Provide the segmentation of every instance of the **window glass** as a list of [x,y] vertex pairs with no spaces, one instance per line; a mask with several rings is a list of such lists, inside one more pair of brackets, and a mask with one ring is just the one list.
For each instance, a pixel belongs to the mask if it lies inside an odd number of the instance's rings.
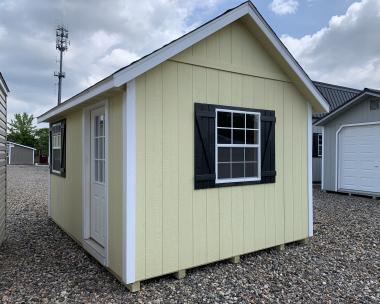
[[57,123],[57,124],[52,125],[51,130],[52,134],[51,135],[51,171],[54,173],[61,174],[62,166],[62,138],[61,123]]
[[245,144],[245,130],[238,129],[234,129],[233,132],[233,144]]
[[244,148],[232,148],[232,162],[244,162]]
[[94,117],[94,124],[93,145],[94,149],[93,154],[93,158],[94,178],[95,182],[100,183],[105,183],[105,132],[104,115],[102,114]]
[[246,181],[256,180],[260,180],[260,165],[259,161],[260,149],[260,113],[237,111],[221,109],[216,110],[217,121],[216,129],[216,167],[217,171],[216,178],[216,183],[226,183]]
[[233,128],[245,128],[245,114],[241,113],[233,113]]
[[220,127],[226,127],[231,128],[231,113],[229,112],[220,112],[218,116],[217,123],[219,128]]
[[231,148],[224,148],[222,147],[218,149],[218,158],[219,162],[230,162],[231,160]]
[[218,144],[231,144],[231,129],[227,129],[219,128],[218,131]]

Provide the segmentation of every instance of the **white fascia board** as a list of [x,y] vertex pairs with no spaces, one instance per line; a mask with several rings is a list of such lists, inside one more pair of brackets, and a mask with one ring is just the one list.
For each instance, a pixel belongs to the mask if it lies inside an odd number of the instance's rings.
[[8,144],[15,145],[26,148],[33,150],[37,150],[35,148],[28,146],[12,142],[8,141]]
[[367,96],[371,96],[375,97],[380,98],[380,94],[378,94],[371,92],[364,92],[359,95],[355,97],[350,101],[342,106],[337,110],[332,112],[316,122],[314,125],[317,126],[323,126],[323,124],[331,119],[358,101],[363,97],[367,95]]
[[253,19],[256,24],[269,40],[275,48],[286,61],[293,71],[297,76],[304,84],[309,91],[318,101],[323,108],[328,112],[330,109],[329,105],[310,79],[281,41],[273,32],[267,23],[262,18],[256,9],[252,8],[249,13],[250,17]]
[[203,26],[167,45],[135,63],[128,66],[104,80],[100,84],[90,88],[85,92],[75,97],[52,110],[38,117],[38,123],[44,122],[50,118],[95,96],[111,88],[120,87],[144,73],[195,44],[242,17],[248,15],[264,34],[283,58],[297,76],[302,82],[310,93],[326,111],[330,111],[328,104],[307,75],[272,30],[253,5],[249,1],[236,8],[222,15]]
[[80,96],[75,96],[69,100],[63,103],[59,106],[53,109],[38,117],[37,120],[38,123],[46,122],[49,119],[65,111],[86,101],[91,98],[92,98],[113,88],[114,87],[113,78],[109,77],[97,85],[88,89],[84,92],[79,95]]
[[120,86],[146,72],[156,66],[169,59],[209,36],[231,23],[241,18],[242,16],[247,15],[251,8],[248,3],[247,3],[225,14],[205,25],[197,29],[193,32],[182,37],[150,55],[134,64],[116,73],[114,77],[115,86],[119,87]]
[[262,18],[256,9],[249,3],[247,3],[225,14],[206,25],[196,30],[192,33],[179,39],[178,41],[172,43],[151,55],[119,72],[114,75],[114,84],[118,87],[135,78],[156,66],[181,52],[231,23],[248,14],[269,40],[294,72],[304,84],[309,91],[325,110],[329,112],[329,105],[307,75],[302,69],[277,36],[273,32],[268,25]]

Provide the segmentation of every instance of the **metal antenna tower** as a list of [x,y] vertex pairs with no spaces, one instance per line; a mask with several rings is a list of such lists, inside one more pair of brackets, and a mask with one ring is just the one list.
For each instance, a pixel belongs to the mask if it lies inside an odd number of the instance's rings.
[[70,43],[68,39],[68,30],[63,26],[61,25],[56,28],[56,49],[59,50],[60,54],[60,67],[59,72],[55,72],[53,76],[58,77],[58,106],[61,102],[62,82],[62,78],[65,78],[65,74],[62,70],[63,56],[63,52],[67,51],[68,47]]

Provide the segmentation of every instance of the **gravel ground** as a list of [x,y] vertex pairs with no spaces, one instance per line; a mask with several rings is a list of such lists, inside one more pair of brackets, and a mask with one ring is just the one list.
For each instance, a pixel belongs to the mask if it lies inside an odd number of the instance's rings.
[[222,262],[190,270],[186,278],[180,281],[168,276],[143,282],[140,293],[131,294],[110,274],[47,218],[47,180],[48,172],[46,168],[14,166],[8,169],[8,239],[0,248],[0,303],[74,303],[119,303],[123,302],[152,303],[274,303],[380,303],[380,201],[363,198],[315,192],[315,235],[309,245],[292,244],[286,247],[285,251],[268,250],[244,256],[238,265]]

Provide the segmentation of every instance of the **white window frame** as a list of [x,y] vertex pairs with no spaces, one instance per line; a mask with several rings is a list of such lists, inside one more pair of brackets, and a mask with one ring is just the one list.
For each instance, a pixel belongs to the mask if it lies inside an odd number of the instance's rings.
[[[230,109],[216,108],[215,119],[215,174],[215,184],[246,182],[259,181],[261,180],[261,112],[234,110]],[[218,179],[218,148],[224,148],[222,147],[239,148],[257,148],[258,152],[258,160],[257,158],[258,166],[258,176],[245,178],[245,177],[232,178],[228,178]],[[232,144],[218,144],[218,112],[227,112],[231,113],[231,140]],[[253,130],[258,132],[258,144],[233,144],[233,129],[238,130]],[[246,119],[244,128],[233,128],[233,113],[247,114],[252,115],[258,116],[258,129],[251,129],[246,127]],[[219,127],[222,129],[224,127]],[[244,168],[245,171],[245,165]]]
[[317,137],[317,155],[318,157],[322,157],[323,151],[323,138],[322,134],[319,133]]
[[54,144],[56,143],[54,137],[56,136],[57,138],[57,135],[54,135],[54,133],[52,130],[51,142],[52,140],[52,155],[51,164],[52,172],[57,174],[61,174],[61,173],[60,169],[59,171],[54,169],[54,160],[53,155],[54,155],[53,151],[56,150],[60,150],[61,159],[62,161],[62,137],[61,122],[53,124],[52,125],[51,129],[54,130],[54,127],[59,126],[60,130],[59,135],[60,138],[59,147],[56,145]]

